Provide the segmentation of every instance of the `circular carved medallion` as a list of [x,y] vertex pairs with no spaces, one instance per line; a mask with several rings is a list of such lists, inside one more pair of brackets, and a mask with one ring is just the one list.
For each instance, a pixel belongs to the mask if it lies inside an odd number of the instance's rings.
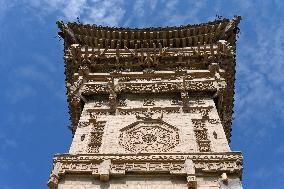
[[143,153],[148,152],[165,152],[174,147],[179,143],[179,138],[178,129],[164,122],[159,122],[155,123],[151,122],[136,122],[132,124],[122,129],[121,128],[121,133],[119,139],[119,143],[125,148],[130,151],[135,152],[139,152]]

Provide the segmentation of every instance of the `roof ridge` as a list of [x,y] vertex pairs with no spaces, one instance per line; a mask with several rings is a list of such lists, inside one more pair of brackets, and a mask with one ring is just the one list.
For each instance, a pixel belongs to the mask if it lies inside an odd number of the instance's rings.
[[[164,30],[179,29],[191,27],[195,27],[209,25],[221,23],[226,22],[230,22],[230,19],[224,18],[222,19],[216,19],[213,21],[206,22],[198,24],[191,24],[176,26],[157,27],[145,27],[141,28],[135,27],[134,28],[130,27],[121,27],[111,26],[107,26],[92,24],[86,24],[75,22],[69,22],[63,23],[65,22],[61,20],[56,22],[59,28],[63,26],[61,25],[76,26],[81,26],[90,28],[94,29],[99,28],[99,29],[118,30],[131,30],[140,31],[144,30],[148,31],[153,30]],[[232,19],[233,20],[235,17]]]

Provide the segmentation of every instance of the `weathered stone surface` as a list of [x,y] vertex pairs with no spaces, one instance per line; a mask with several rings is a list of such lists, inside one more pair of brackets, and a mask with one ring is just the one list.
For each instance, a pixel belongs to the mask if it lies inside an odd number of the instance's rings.
[[114,178],[107,182],[101,182],[96,179],[91,177],[81,176],[71,175],[73,176],[67,176],[60,181],[58,189],[76,189],[80,188],[85,189],[137,189],[147,189],[151,188],[160,189],[188,189],[185,179],[181,177],[159,176],[147,176],[141,177],[133,176],[129,176],[121,178]]

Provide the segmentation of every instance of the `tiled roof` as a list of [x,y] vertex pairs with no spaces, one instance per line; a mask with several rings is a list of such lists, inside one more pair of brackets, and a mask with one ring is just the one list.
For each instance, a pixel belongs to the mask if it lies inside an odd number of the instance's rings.
[[[234,90],[235,74],[235,62],[236,36],[238,32],[238,24],[241,18],[237,16],[230,20],[226,19],[200,24],[175,27],[153,28],[143,28],[141,29],[106,27],[94,25],[84,25],[80,23],[65,23],[59,20],[57,23],[61,31],[59,34],[64,40],[65,51],[66,81],[67,86],[74,85],[74,73],[78,73],[78,68],[88,61],[92,67],[92,61],[98,59],[95,64],[97,67],[102,66],[97,62],[101,61],[112,62],[116,60],[115,57],[121,56],[120,61],[126,61],[130,58],[134,60],[136,55],[134,52],[142,53],[138,51],[153,51],[147,55],[152,56],[151,53],[155,56],[157,51],[164,49],[168,49],[164,54],[160,51],[161,59],[165,58],[174,58],[178,59],[179,53],[184,53],[182,56],[195,61],[199,59],[203,62],[212,58],[210,61],[218,62],[221,69],[225,70],[225,77],[227,85],[225,94],[220,100],[217,108],[225,130],[228,139],[230,142],[231,130],[231,125],[233,113]],[[80,104],[74,106],[70,102],[70,92],[67,87],[68,96],[72,125],[75,125],[78,121],[78,111],[80,111]],[[79,59],[72,62],[70,59],[70,52],[73,59],[79,56]],[[76,55],[72,55],[72,48],[74,51]],[[105,52],[101,52],[100,49],[105,49]],[[168,62],[162,62],[164,65]],[[104,64],[107,66],[112,64]]]
[[200,24],[175,27],[141,28],[143,29],[122,28],[106,27],[94,25],[85,25],[74,22],[75,23],[65,23],[59,20],[57,23],[62,32],[61,35],[68,44],[79,44],[83,46],[86,45],[94,47],[108,48],[124,48],[124,46],[131,48],[135,48],[135,43],[137,48],[144,48],[148,47],[153,48],[154,46],[158,47],[160,43],[164,47],[171,47],[179,48],[192,46],[196,46],[198,42],[202,44],[207,44],[214,43],[219,40],[228,38],[228,34],[238,23],[241,17],[236,17],[231,20],[226,19]]

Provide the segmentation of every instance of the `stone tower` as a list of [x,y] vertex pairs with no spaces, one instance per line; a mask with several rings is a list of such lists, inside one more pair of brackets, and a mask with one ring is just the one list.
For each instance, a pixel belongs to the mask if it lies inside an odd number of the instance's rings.
[[135,29],[127,28],[115,28],[92,25],[84,25],[80,23],[57,23],[61,31],[59,35],[64,39],[64,51],[66,82],[67,93],[71,120],[71,129],[74,136],[69,152],[65,154],[56,154],[54,158],[54,166],[48,184],[51,189],[120,189],[124,188],[135,189],[223,189],[228,188],[241,189],[242,165],[243,158],[241,152],[231,152],[229,145],[230,141],[234,91],[236,38],[240,17],[235,17],[231,20],[225,19],[197,25],[191,25],[176,27]]

